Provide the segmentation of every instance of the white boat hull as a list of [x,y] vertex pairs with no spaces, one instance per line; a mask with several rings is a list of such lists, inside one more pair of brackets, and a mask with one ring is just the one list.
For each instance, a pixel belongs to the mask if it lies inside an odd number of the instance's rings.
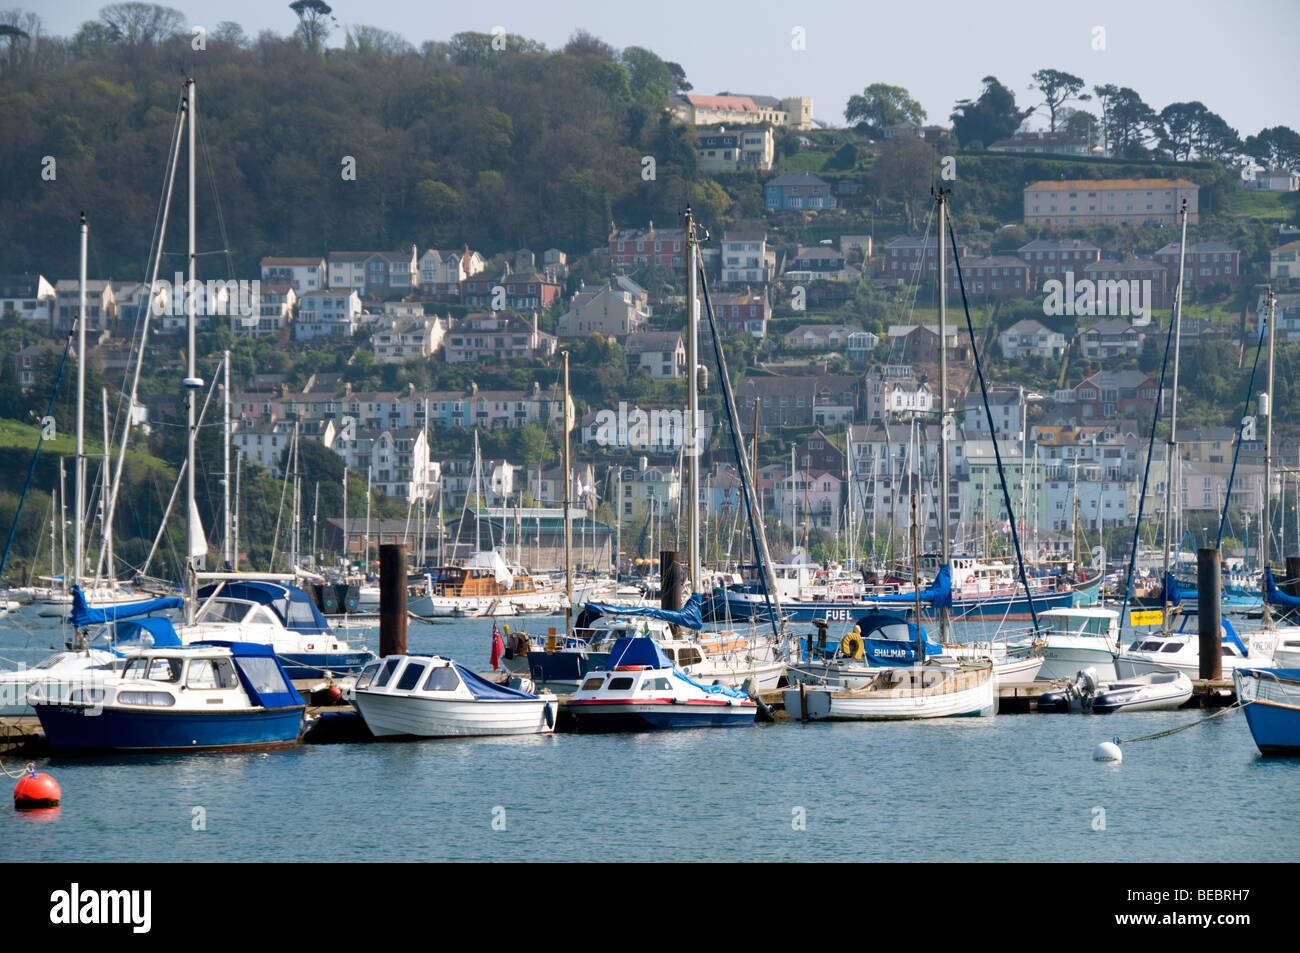
[[945,672],[940,669],[927,670],[926,674],[937,678],[934,684],[919,688],[903,687],[877,691],[869,687],[854,692],[804,686],[785,690],[784,697],[786,711],[797,720],[804,719],[805,705],[808,720],[896,720],[993,715],[996,710],[995,683],[991,668],[965,672]]
[[1112,681],[1122,676],[1117,673],[1115,655],[1112,650],[1098,646],[1096,638],[1081,640],[1068,637],[1058,640],[1049,636],[1041,667],[1035,680],[1072,679],[1081,669],[1094,668],[1098,681]]
[[414,737],[431,738],[523,735],[552,733],[559,703],[554,696],[542,696],[536,701],[446,700],[410,695],[393,695],[377,692],[357,691],[354,703],[370,731],[377,737]]

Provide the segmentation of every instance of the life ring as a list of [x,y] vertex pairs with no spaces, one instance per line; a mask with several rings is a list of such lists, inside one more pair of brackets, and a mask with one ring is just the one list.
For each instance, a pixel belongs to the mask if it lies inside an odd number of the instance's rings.
[[620,665],[615,668],[616,671],[639,671],[646,670],[650,668],[648,665]]
[[863,659],[865,652],[865,647],[863,639],[856,630],[846,635],[841,641],[840,646],[840,651],[844,656],[859,660]]
[[962,581],[961,585],[965,586],[971,584],[974,579],[974,574],[968,573]]

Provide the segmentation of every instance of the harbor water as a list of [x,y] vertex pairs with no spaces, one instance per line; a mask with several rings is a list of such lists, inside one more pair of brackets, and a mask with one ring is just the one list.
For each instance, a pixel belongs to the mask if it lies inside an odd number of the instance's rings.
[[[63,789],[63,805],[51,813],[6,812],[0,833],[0,861],[707,861],[1294,861],[1300,854],[1300,759],[1260,758],[1240,711],[1162,738],[1125,745],[1122,764],[1094,762],[1091,753],[1100,741],[1145,735],[1204,717],[1197,711],[1107,715],[1006,715],[993,718],[862,724],[769,724],[743,728],[597,736],[566,734],[501,739],[310,745],[270,753],[40,759],[36,768],[54,775]],[[410,651],[449,655],[481,671],[488,668],[492,620],[464,620],[441,625],[411,624]],[[0,657],[30,665],[62,645],[63,629],[28,608],[0,620]],[[509,620],[543,636],[555,619]]]

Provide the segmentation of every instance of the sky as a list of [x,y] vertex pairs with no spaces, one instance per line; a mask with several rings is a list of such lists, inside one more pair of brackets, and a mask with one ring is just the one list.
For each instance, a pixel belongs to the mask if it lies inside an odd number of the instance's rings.
[[[983,76],[993,75],[1014,91],[1022,108],[1038,102],[1038,94],[1027,89],[1035,69],[1054,68],[1081,76],[1089,87],[1105,83],[1132,87],[1156,111],[1172,102],[1199,100],[1244,136],[1279,123],[1300,130],[1300,97],[1294,94],[1300,74],[1300,4],[1292,0],[1183,0],[1176,4],[1107,0],[1059,5],[1036,0],[898,0],[821,0],[816,4],[751,0],[745,3],[690,0],[485,0],[474,3],[422,3],[409,0],[339,0],[331,5],[340,28],[330,42],[342,44],[342,27],[363,24],[399,33],[415,45],[464,31],[491,32],[496,25],[558,49],[580,27],[618,48],[638,44],[682,65],[695,91],[813,97],[815,117],[839,126],[848,97],[877,81],[906,88],[927,112],[927,121],[946,124],[956,100],[979,96]],[[222,20],[237,21],[251,37],[266,28],[287,35],[297,22],[286,0],[224,0],[220,3],[167,3],[209,30]],[[47,32],[69,36],[86,20],[96,18],[103,0],[9,0],[13,5],[40,13]],[[1030,118],[1029,128],[1047,128],[1044,112]]]

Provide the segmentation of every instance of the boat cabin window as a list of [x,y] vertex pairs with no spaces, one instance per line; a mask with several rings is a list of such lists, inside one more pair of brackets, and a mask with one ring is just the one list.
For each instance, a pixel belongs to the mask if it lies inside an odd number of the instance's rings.
[[126,705],[155,706],[174,706],[175,700],[171,694],[164,692],[134,692],[119,692],[117,699],[118,703]]
[[424,691],[444,691],[448,692],[456,690],[460,685],[460,679],[458,673],[449,665],[435,667],[426,680],[423,687]]
[[184,666],[184,661],[179,658],[148,658],[142,657],[130,660],[124,672],[124,677],[128,679],[148,680],[163,682],[179,682]]
[[209,659],[192,659],[189,668],[186,684],[189,689],[228,689],[236,687],[237,681],[231,660],[225,658]]
[[686,666],[698,664],[702,662],[702,655],[696,648],[682,648],[678,654],[678,664],[681,666]]
[[669,679],[660,677],[652,680],[646,687],[656,690],[661,690],[670,691],[672,687]]
[[373,663],[365,666],[359,675],[356,684],[356,689],[361,690],[368,688],[376,673],[380,667],[380,663]]
[[397,690],[402,691],[409,691],[414,689],[427,668],[426,664],[422,662],[410,662],[404,670],[396,686]]
[[1176,642],[1170,642],[1165,644],[1161,649],[1162,652],[1178,652],[1182,647],[1182,645]]
[[632,689],[633,683],[633,678],[625,676],[610,679],[608,686],[608,690],[613,691],[628,691]]
[[1158,641],[1144,641],[1135,643],[1134,644],[1131,651],[1146,651],[1155,652],[1160,651],[1163,643]]
[[204,623],[236,623],[241,622],[253,607],[249,603],[224,599],[214,599],[207,604],[200,614],[197,621]]
[[385,687],[396,669],[401,664],[402,658],[393,658],[384,663],[383,668],[375,682],[375,687],[380,688]]
[[604,684],[604,677],[593,677],[586,680],[582,686],[582,691],[598,691]]
[[280,668],[275,659],[270,657],[251,657],[245,656],[238,659],[239,667],[253,690],[260,695],[283,693],[290,691],[291,686],[287,684]]
[[253,609],[243,621],[249,624],[275,625],[277,621],[270,611],[264,607],[258,606]]
[[313,605],[309,602],[301,602],[289,601],[288,610],[286,617],[286,626],[291,628],[313,629],[317,624],[316,617],[313,611]]
[[677,656],[677,650],[672,648],[662,648],[663,652],[670,662],[676,664]]
[[36,665],[34,669],[39,670],[50,669],[66,659],[71,657],[73,653],[58,653],[47,658]]

